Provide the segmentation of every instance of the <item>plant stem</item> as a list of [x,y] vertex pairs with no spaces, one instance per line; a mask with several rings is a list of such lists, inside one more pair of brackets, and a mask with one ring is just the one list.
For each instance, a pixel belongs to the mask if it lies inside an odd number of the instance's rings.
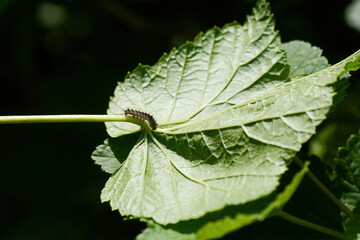
[[281,210],[277,215],[278,216],[290,222],[315,230],[340,239],[344,239],[343,234],[334,230],[315,224],[302,219],[296,217],[285,212]]
[[126,121],[124,115],[34,115],[30,116],[0,116],[0,124],[16,124],[39,123],[54,123],[75,122],[101,122],[122,121],[122,122]]
[[[319,188],[320,190],[324,192],[327,197],[344,212],[348,217],[352,218],[352,214],[351,210],[344,205],[326,186],[320,182],[320,181],[309,169],[307,173],[307,175]],[[295,163],[301,167],[305,164],[297,157],[295,157],[294,160]]]

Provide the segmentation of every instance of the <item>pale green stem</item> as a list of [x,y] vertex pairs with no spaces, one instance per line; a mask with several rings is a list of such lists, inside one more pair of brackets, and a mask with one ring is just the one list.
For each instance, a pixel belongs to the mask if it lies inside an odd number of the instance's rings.
[[312,229],[323,233],[334,237],[340,239],[344,239],[343,234],[334,230],[315,224],[302,219],[298,218],[283,211],[281,211],[276,215],[288,221],[304,227]]
[[[352,214],[351,210],[344,205],[326,186],[320,182],[320,181],[309,169],[307,173],[307,175],[315,184],[320,190],[324,192],[327,197],[337,206],[349,217],[352,218]],[[302,167],[304,163],[297,157],[295,157],[294,160],[295,163],[301,167]]]
[[124,115],[34,115],[30,116],[0,116],[0,124],[16,124],[39,123],[54,123],[75,122],[109,122],[120,121],[122,122],[127,121]]

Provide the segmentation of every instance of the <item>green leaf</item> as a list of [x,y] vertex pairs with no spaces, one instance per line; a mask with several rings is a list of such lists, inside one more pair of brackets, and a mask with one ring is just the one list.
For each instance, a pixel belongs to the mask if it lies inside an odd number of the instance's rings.
[[326,58],[322,56],[322,51],[321,49],[310,44],[306,42],[295,40],[296,41],[291,41],[287,43],[283,43],[281,46],[282,49],[286,50],[288,63],[290,64],[290,76],[293,77],[301,75],[307,75],[315,73],[329,66],[328,62]]
[[336,159],[336,171],[338,174],[339,179],[344,187],[345,187],[347,191],[356,192],[360,192],[360,171],[359,173],[360,165],[360,132],[351,136],[350,137],[347,142],[347,146],[339,148],[338,155]]
[[[207,213],[221,209],[227,205],[243,204],[263,197],[274,191],[290,160],[301,147],[315,132],[315,128],[324,118],[332,104],[333,88],[328,85],[334,83],[340,74],[349,70],[345,66],[353,67],[359,59],[359,52],[336,65],[311,75],[291,81],[288,77],[289,67],[286,63],[285,52],[280,49],[280,37],[274,29],[274,22],[267,3],[260,0],[251,15],[243,26],[236,23],[227,24],[221,29],[216,27],[200,34],[196,39],[164,55],[155,66],[140,66],[127,76],[124,83],[119,83],[115,91],[115,97],[110,101],[109,114],[123,114],[127,107],[151,113],[160,125],[155,131],[144,130],[134,146],[130,151],[122,153],[106,143],[97,150],[95,160],[101,165],[100,158],[108,158],[107,162],[116,163],[117,156],[122,156],[121,164],[107,182],[101,196],[102,201],[109,201],[113,210],[118,209],[122,215],[151,218],[162,224],[176,223],[181,220],[197,218]],[[108,123],[107,129],[110,136],[116,137],[139,131],[139,126],[129,123]],[[121,137],[118,144],[127,144],[125,138]]]
[[[293,79],[315,73],[319,71],[324,69],[329,66],[327,59],[322,55],[322,51],[321,49],[306,42],[295,40],[287,43],[283,43],[281,47],[287,52],[287,59],[290,66],[290,75]],[[336,94],[334,98],[333,105],[331,111],[334,111],[336,106],[343,101],[346,96],[346,90],[350,85],[349,81],[350,74],[343,74],[332,86],[334,87]]]
[[360,240],[360,201],[359,203],[356,207],[353,212],[353,217],[345,222],[345,226],[344,239],[347,240]]
[[360,130],[358,134],[351,135],[347,142],[346,146],[339,148],[338,154],[335,160],[335,167],[336,177],[335,181],[337,181],[342,191],[342,200],[351,210],[354,209],[357,204],[360,203],[360,140]]
[[124,136],[115,139],[113,138],[106,139],[103,145],[99,145],[93,153],[92,155],[92,159],[95,160],[95,163],[101,166],[102,170],[108,173],[112,174],[116,172],[123,164],[132,148],[136,143],[139,138],[139,134],[132,134],[134,135]]
[[181,222],[177,224],[164,226],[148,221],[148,228],[143,231],[137,238],[138,240],[147,239],[171,239],[175,240],[188,239],[212,239],[219,238],[231,232],[239,229],[256,221],[263,221],[265,218],[273,216],[281,209],[292,196],[299,185],[308,168],[307,169],[308,163],[306,163],[302,169],[293,178],[291,182],[285,188],[282,192],[276,195],[274,193],[266,197],[243,205],[228,207],[218,212],[208,214],[201,218],[196,220],[192,220],[185,222]]

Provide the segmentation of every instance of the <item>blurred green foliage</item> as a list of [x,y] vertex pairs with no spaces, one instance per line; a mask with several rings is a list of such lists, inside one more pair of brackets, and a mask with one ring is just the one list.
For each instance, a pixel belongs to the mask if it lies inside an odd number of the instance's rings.
[[345,12],[345,18],[348,25],[353,28],[359,32],[360,32],[360,0],[354,0],[346,7]]
[[16,2],[18,0],[3,0],[1,1],[0,2],[0,14],[1,14],[7,10],[11,5],[12,4]]
[[[198,33],[216,25],[220,26],[234,20],[241,22],[254,5],[254,1],[246,0],[209,1],[201,0],[176,0],[172,1],[158,0],[96,0],[80,1],[0,0],[0,7],[0,81],[0,115],[84,113],[105,113],[109,97],[113,94],[117,81],[122,81],[127,71],[134,69],[138,63],[154,64],[163,53],[191,39]],[[107,136],[103,124],[82,124],[20,125],[0,126],[1,193],[0,208],[4,221],[0,230],[0,239],[133,239],[145,226],[137,221],[123,221],[118,212],[111,212],[109,205],[100,203],[100,193],[108,177],[90,158],[92,151]],[[299,39],[320,47],[330,63],[335,63],[359,49],[360,33],[346,26],[344,19],[344,9],[351,1],[300,0],[288,1],[272,0],[271,5],[283,42]],[[360,79],[358,71],[351,79],[347,97],[319,128],[321,139],[316,141],[322,152],[321,159],[330,159],[336,154],[338,146],[344,145],[348,136],[360,128],[360,108],[359,103]],[[248,239],[258,228],[263,228],[265,233],[271,233],[271,220],[257,224],[226,237]],[[297,226],[291,227],[309,238],[320,239],[320,237]],[[274,223],[289,226],[278,218]],[[309,146],[305,144],[303,151],[309,150]]]

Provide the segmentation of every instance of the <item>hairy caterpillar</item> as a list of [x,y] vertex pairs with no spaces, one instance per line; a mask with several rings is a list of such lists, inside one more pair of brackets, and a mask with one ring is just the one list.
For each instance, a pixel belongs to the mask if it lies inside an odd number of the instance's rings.
[[152,129],[154,130],[156,129],[158,124],[157,123],[152,115],[139,111],[131,109],[126,109],[125,112],[125,116],[127,116],[129,115],[137,119],[140,119],[144,121],[146,120],[149,124]]

